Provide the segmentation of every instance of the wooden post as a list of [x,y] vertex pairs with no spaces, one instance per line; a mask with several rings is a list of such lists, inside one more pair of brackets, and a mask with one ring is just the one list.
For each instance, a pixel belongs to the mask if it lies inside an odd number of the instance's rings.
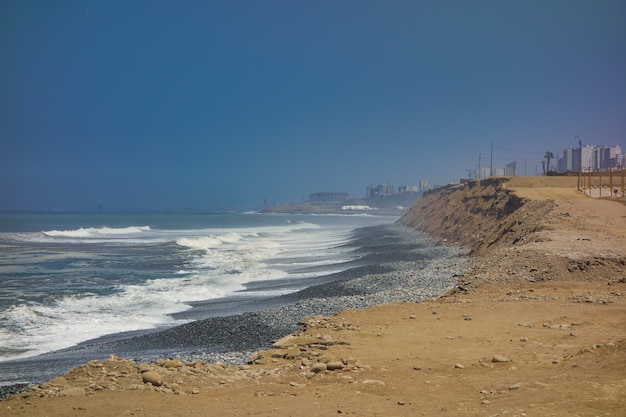
[[603,197],[602,196],[602,178],[601,171],[599,171],[599,198]]
[[613,198],[614,193],[613,192],[613,181],[612,168],[609,168],[609,177],[610,194],[610,198]]

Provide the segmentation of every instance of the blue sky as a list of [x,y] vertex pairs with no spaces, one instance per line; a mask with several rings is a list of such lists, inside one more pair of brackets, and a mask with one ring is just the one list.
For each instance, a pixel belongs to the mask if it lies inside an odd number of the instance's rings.
[[0,209],[94,209],[99,203],[109,209],[245,208],[257,205],[263,200],[298,201],[315,191],[344,191],[362,197],[369,183],[414,184],[427,177],[431,185],[457,182],[478,164],[479,153],[486,164],[493,141],[495,167],[514,160],[525,161],[528,175],[535,173],[546,150],[561,154],[564,147],[577,147],[576,134],[592,145],[626,145],[626,4],[622,1],[464,1],[175,1],[3,0],[0,9]]

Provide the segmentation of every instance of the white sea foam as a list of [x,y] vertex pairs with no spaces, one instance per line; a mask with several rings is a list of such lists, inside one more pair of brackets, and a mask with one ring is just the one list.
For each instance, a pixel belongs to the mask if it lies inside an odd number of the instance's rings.
[[[148,226],[80,228],[39,232],[3,234],[8,239],[37,243],[36,257],[29,249],[16,254],[11,263],[6,263],[0,273],[18,273],[20,267],[30,271],[40,267],[42,276],[51,281],[57,277],[65,282],[81,279],[91,286],[91,279],[83,274],[107,274],[107,269],[90,269],[93,262],[105,263],[113,259],[131,272],[140,261],[133,258],[152,254],[153,247],[176,260],[171,265],[171,270],[158,271],[159,275],[132,281],[118,278],[106,292],[94,287],[92,294],[78,293],[43,302],[25,302],[0,311],[0,361],[30,356],[72,346],[84,341],[109,334],[178,324],[171,315],[191,308],[191,303],[233,295],[249,282],[287,278],[303,278],[315,275],[315,267],[329,266],[325,273],[341,271],[341,266],[329,267],[355,257],[344,245],[349,239],[349,231],[355,227],[355,223],[324,224],[326,218],[319,224],[299,220],[277,224],[275,215],[271,221],[255,226],[182,229],[159,229]],[[260,286],[254,293],[243,292],[238,295],[276,295],[284,293],[285,289],[273,291]],[[97,282],[107,286],[107,276],[97,275]],[[51,275],[45,275],[46,267],[41,265],[49,265],[55,268]],[[45,243],[50,243],[50,251],[40,250]],[[128,246],[114,247],[115,252],[109,252],[110,244]],[[128,257],[119,261],[118,254]],[[145,274],[142,268],[134,274]],[[37,289],[41,295],[46,289]],[[149,262],[140,267],[149,267]]]
[[183,277],[155,279],[141,285],[128,285],[120,288],[120,292],[110,295],[94,295],[65,297],[52,305],[18,305],[0,314],[0,321],[6,323],[5,329],[20,329],[6,335],[5,339],[0,341],[0,351],[8,349],[23,352],[0,360],[13,359],[32,356],[49,351],[70,347],[84,341],[108,334],[121,332],[155,328],[159,326],[176,324],[171,315],[191,308],[188,303],[222,297],[242,288],[241,283],[236,281],[200,273],[192,273]]
[[58,230],[44,231],[43,234],[48,236],[55,237],[86,238],[100,238],[113,236],[118,237],[124,235],[131,235],[150,231],[152,229],[148,226],[129,226],[131,227],[117,228],[110,227],[90,228],[81,228],[74,230]]
[[213,235],[198,237],[184,237],[176,240],[176,243],[181,246],[194,249],[206,249],[218,247],[224,244],[232,244],[241,240],[242,236],[237,233],[227,233],[222,235]]

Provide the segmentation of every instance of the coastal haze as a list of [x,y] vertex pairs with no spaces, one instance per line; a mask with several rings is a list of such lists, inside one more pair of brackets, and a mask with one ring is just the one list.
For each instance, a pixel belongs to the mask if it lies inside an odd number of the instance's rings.
[[626,106],[626,5],[619,1],[303,1],[27,1],[6,0],[0,6],[0,415],[193,415],[210,410],[218,415],[527,415],[616,415],[625,409],[626,215],[624,201]]
[[281,203],[300,202],[313,192],[332,191],[362,197],[370,184],[414,185],[427,178],[431,187],[456,182],[480,164],[500,166],[517,159],[519,175],[540,173],[544,153],[578,146],[578,136],[584,144],[625,146],[626,115],[626,51],[624,47],[626,6],[621,1],[476,1],[389,2],[373,1],[260,2],[78,1],[43,2],[10,0],[0,3],[0,150],[0,210],[113,210],[248,209],[262,206],[264,201]]

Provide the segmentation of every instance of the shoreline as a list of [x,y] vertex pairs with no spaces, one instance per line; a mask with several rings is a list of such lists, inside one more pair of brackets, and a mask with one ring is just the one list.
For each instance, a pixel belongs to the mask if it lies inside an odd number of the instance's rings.
[[[306,283],[276,280],[273,285],[307,285],[304,289],[282,295],[269,297],[234,297],[196,302],[191,310],[175,314],[175,318],[192,320],[187,323],[160,330],[150,329],[108,335],[81,343],[73,347],[28,358],[0,362],[0,371],[5,379],[4,387],[17,384],[38,384],[62,374],[71,368],[94,359],[102,360],[112,354],[139,362],[152,362],[160,358],[178,357],[190,361],[199,360],[239,365],[245,363],[252,352],[269,347],[273,341],[296,331],[300,321],[312,316],[331,315],[347,309],[357,309],[397,301],[420,301],[440,296],[455,285],[455,277],[463,272],[465,259],[458,258],[459,249],[445,246],[430,246],[426,238],[403,227],[393,224],[385,226],[375,226],[355,230],[355,240],[349,244],[362,253],[362,257],[350,262],[354,267],[338,273],[305,279]],[[30,376],[26,378],[11,377],[19,373]],[[264,283],[253,283],[251,287],[262,287]],[[210,329],[221,329],[217,333]]]
[[[589,199],[560,184],[552,191],[551,178],[539,178],[530,186],[510,181],[495,185],[487,183],[439,190],[414,206],[411,221],[428,217],[429,241],[451,243],[471,242],[470,255],[454,258],[466,262],[452,278],[459,283],[444,295],[419,302],[398,300],[363,308],[348,308],[329,315],[306,317],[295,332],[256,352],[245,365],[231,366],[179,357],[141,365],[114,356],[86,363],[65,374],[1,403],[0,416],[74,415],[76,409],[91,417],[101,417],[117,414],[168,416],[175,412],[188,416],[210,408],[216,415],[321,416],[336,414],[413,416],[418,415],[533,415],[570,416],[621,415],[626,407],[626,280],[626,207],[614,202]],[[351,290],[386,285],[379,277],[372,276],[369,282],[340,282]],[[433,265],[438,274],[452,272]],[[520,206],[507,204],[520,198]]]

